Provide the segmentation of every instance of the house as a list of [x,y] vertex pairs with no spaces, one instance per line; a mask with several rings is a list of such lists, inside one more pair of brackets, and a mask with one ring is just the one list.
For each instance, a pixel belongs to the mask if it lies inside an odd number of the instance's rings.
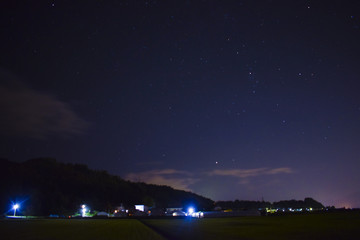
[[169,216],[182,216],[182,212],[185,216],[185,214],[182,210],[184,209],[181,207],[174,207],[172,208],[166,208],[166,215]]
[[144,205],[135,205],[135,209],[142,212],[146,212],[147,213],[149,209],[149,207]]

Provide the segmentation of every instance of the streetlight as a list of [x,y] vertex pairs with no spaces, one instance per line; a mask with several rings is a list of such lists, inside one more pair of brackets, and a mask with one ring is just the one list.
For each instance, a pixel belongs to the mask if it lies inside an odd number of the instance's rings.
[[85,217],[86,210],[87,212],[86,205],[84,204],[81,206],[82,210],[81,208],[82,216],[83,217]]
[[188,210],[188,216],[192,216],[192,215],[195,211],[196,210],[192,207],[189,207]]
[[13,207],[14,212],[14,216],[16,216],[16,210],[20,207],[19,204],[14,204]]

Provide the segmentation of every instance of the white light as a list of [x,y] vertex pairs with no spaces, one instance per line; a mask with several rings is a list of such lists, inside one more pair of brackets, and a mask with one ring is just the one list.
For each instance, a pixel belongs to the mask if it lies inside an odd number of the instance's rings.
[[82,217],[86,217],[85,216],[87,209],[86,208],[82,208],[81,212],[82,210]]
[[188,207],[188,213],[190,216],[193,212],[194,214],[194,208],[190,207],[189,209]]
[[87,209],[85,204],[82,204],[81,207],[81,209],[80,209],[82,217],[85,217],[86,213],[88,210],[89,209]]
[[14,204],[13,207],[14,212],[14,216],[16,216],[16,210],[20,207],[19,204]]
[[143,212],[145,211],[145,209],[144,205],[135,205],[135,209]]

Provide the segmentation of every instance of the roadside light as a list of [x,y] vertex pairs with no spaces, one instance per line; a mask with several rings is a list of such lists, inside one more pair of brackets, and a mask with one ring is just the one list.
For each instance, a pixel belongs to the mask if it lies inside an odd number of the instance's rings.
[[14,204],[13,206],[14,212],[14,216],[16,216],[16,210],[20,207],[19,204]]
[[188,215],[190,215],[191,216],[194,212],[195,211],[193,207],[189,207],[188,210]]
[[82,206],[81,204],[81,209],[82,217],[85,217],[86,211],[87,211],[86,206],[84,203]]

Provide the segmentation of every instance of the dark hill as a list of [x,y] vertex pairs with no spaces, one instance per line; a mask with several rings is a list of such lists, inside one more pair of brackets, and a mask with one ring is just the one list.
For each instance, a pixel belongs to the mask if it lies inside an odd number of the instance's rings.
[[21,163],[17,163],[2,159],[0,159],[1,179],[0,200],[1,208],[5,214],[11,207],[9,204],[13,201],[24,201],[22,210],[24,214],[31,215],[66,214],[70,214],[76,211],[82,203],[86,203],[93,209],[110,211],[121,204],[130,207],[136,204],[142,204],[164,208],[184,206],[188,204],[193,204],[199,209],[208,209],[213,207],[213,201],[193,193],[174,189],[170,187],[141,183],[136,183],[124,180],[117,176],[110,175],[105,171],[91,170],[86,165],[74,164],[68,164],[57,162],[55,159],[41,158],[39,159],[34,159]]

